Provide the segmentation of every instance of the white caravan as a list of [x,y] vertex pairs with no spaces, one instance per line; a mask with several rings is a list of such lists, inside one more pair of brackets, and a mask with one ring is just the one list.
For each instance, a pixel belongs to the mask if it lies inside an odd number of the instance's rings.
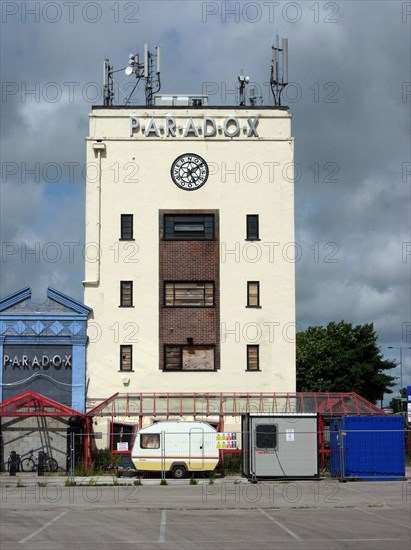
[[217,431],[209,423],[197,421],[162,421],[137,431],[131,457],[136,469],[140,471],[161,471],[172,472],[174,478],[179,479],[184,478],[188,472],[210,472],[214,470],[219,460],[219,451],[217,447]]

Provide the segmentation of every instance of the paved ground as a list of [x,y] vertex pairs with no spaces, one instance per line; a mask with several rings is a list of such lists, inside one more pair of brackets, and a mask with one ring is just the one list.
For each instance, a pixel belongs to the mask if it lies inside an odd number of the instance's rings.
[[[190,485],[188,480],[169,480],[167,486],[161,486],[159,479],[143,481],[143,486],[133,486],[133,479],[117,481],[128,485],[95,485],[96,478],[76,478],[76,482],[88,485],[65,486],[63,477],[35,477],[30,474],[21,474],[16,478],[0,476],[1,515],[0,548],[24,548],[48,550],[73,549],[103,550],[117,547],[121,549],[228,549],[301,549],[332,550],[336,549],[409,550],[411,543],[410,533],[411,511],[411,481],[355,482],[340,483],[333,480],[294,482],[264,482],[254,485],[240,478],[223,478],[210,485],[208,480],[199,480],[198,485]],[[113,477],[99,478],[99,483],[113,483]]]

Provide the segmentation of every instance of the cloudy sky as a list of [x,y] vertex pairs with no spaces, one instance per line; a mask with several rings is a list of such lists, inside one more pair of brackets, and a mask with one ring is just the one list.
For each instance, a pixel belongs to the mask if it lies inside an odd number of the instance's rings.
[[[2,142],[1,147],[1,298],[25,286],[32,286],[34,300],[42,302],[48,285],[82,301],[84,229],[85,141],[91,104],[101,104],[103,58],[108,56],[114,67],[125,67],[130,52],[142,52],[145,41],[162,47],[162,93],[208,92],[211,105],[231,105],[237,101],[233,92],[241,68],[260,90],[265,105],[272,103],[267,87],[271,50],[276,34],[289,39],[289,84],[282,101],[291,108],[296,146],[296,177],[297,319],[299,328],[341,320],[354,323],[373,322],[379,335],[379,344],[386,358],[399,360],[400,352],[387,347],[411,347],[410,296],[411,253],[410,220],[410,106],[411,102],[410,45],[411,3],[391,1],[285,2],[117,1],[83,2],[4,1],[1,5]],[[403,381],[411,385],[410,350],[403,350]],[[131,82],[119,77],[119,87],[125,93]]]

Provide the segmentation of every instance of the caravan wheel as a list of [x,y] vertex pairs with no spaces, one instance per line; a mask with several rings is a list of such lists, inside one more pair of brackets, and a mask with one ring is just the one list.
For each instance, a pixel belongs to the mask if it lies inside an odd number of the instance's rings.
[[172,472],[174,479],[182,479],[186,477],[187,470],[186,469],[183,465],[177,465],[173,467]]

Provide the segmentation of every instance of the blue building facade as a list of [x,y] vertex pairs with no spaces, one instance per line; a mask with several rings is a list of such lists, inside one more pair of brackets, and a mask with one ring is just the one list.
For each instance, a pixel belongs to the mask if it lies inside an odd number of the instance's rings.
[[85,413],[86,381],[86,346],[87,342],[86,325],[91,309],[79,302],[50,287],[47,290],[47,300],[41,304],[32,303],[30,286],[0,300],[0,400],[4,401],[29,390],[47,397],[82,413]]

